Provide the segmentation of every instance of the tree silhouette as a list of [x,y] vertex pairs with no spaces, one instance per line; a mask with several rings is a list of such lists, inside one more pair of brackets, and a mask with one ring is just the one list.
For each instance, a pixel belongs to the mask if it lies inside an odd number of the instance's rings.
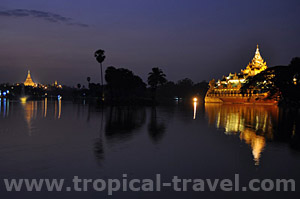
[[106,56],[104,55],[105,51],[101,49],[97,50],[94,54],[95,57],[98,62],[99,64],[100,62],[101,77],[101,86],[102,96],[102,100],[104,100],[103,84],[103,77],[102,62],[105,60]]
[[154,67],[150,73],[148,75],[148,84],[150,87],[152,91],[152,97],[153,101],[155,101],[156,95],[157,86],[162,85],[167,82],[166,76],[163,72],[162,70],[157,67]]
[[148,126],[148,130],[149,134],[154,141],[156,142],[160,140],[165,132],[166,128],[165,123],[164,125],[163,121],[159,121],[157,115],[156,107],[152,107],[151,112],[150,122],[149,122]]
[[132,99],[140,97],[142,97],[146,87],[146,85],[142,80],[142,79],[129,70],[124,68],[116,68],[112,66],[108,66],[105,72],[105,79],[107,83],[107,88],[109,89],[110,93],[110,98],[113,100],[125,100]]
[[88,85],[89,90],[90,89],[90,85],[91,77],[87,77]]
[[77,85],[78,90],[79,89],[81,88],[81,84],[79,82]]
[[193,95],[194,84],[192,80],[188,78],[184,78],[184,79],[178,81],[177,84],[177,95],[182,98],[188,98],[192,96],[190,95]]

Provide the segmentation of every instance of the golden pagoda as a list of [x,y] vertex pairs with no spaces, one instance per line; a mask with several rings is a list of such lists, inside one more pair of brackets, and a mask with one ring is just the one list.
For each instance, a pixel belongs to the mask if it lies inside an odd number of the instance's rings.
[[248,77],[251,77],[256,75],[267,69],[267,64],[263,59],[261,55],[259,49],[258,44],[254,56],[251,62],[247,65],[246,69],[243,70],[239,73],[231,73],[227,76],[223,76],[222,78],[217,81],[214,79],[209,82],[209,89],[205,97],[205,102],[208,103],[250,103],[273,104],[277,104],[279,100],[270,99],[268,98],[269,94],[268,92],[263,90],[254,88],[248,89],[243,94],[241,91],[242,86],[244,85]]
[[36,87],[37,85],[38,84],[34,83],[32,79],[30,74],[30,70],[28,70],[28,74],[26,79],[24,83],[25,86],[29,86]]
[[259,73],[267,69],[267,66],[260,54],[259,48],[258,44],[257,47],[254,58],[252,60],[247,66],[245,70],[241,70],[241,71],[244,75],[253,76],[254,76]]

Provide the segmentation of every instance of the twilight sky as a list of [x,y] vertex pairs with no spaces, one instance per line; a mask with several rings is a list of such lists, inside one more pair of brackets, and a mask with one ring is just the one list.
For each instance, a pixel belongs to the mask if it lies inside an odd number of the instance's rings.
[[34,81],[42,83],[51,83],[55,80],[62,84],[74,86],[78,83],[86,84],[86,77],[90,76],[93,82],[100,82],[99,66],[93,56],[94,51],[100,48],[105,50],[107,58],[104,63],[105,68],[111,66],[128,68],[145,80],[152,67],[159,67],[163,69],[169,80],[175,81],[187,77],[196,82],[218,78],[231,72],[238,72],[247,65],[254,55],[256,44],[259,43],[262,56],[267,62],[267,66],[282,65],[287,65],[292,57],[300,56],[300,0],[227,0],[92,0],[0,0],[0,83],[7,82],[11,83],[24,81],[29,68]]

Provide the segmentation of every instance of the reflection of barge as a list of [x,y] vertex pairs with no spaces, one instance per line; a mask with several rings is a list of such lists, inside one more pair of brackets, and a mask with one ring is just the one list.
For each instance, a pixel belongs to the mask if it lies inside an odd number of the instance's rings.
[[210,81],[209,85],[210,87],[206,95],[205,100],[206,103],[239,103],[248,104],[246,103],[253,104],[273,104],[277,105],[278,101],[273,99],[269,99],[269,93],[257,89],[247,90],[247,92],[242,94],[240,90],[245,81],[249,77],[254,76],[259,73],[267,69],[267,66],[260,54],[258,46],[257,47],[254,58],[252,60],[248,65],[245,70],[241,70],[241,73],[229,74],[227,77],[223,76],[222,80],[215,81],[214,79]]
[[238,135],[241,141],[243,141],[251,147],[254,161],[256,165],[258,165],[263,151],[266,146],[268,140],[272,140],[274,136],[273,132],[277,127],[279,115],[279,108],[276,106],[254,106],[250,105],[224,104],[211,104],[205,104],[205,110],[206,114],[209,124],[214,126],[219,129],[224,129],[224,133],[227,135]]

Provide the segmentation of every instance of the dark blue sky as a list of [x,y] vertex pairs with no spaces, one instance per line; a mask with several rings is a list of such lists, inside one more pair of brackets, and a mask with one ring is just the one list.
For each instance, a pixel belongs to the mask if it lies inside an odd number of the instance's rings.
[[145,80],[152,67],[161,67],[167,75],[168,79],[174,81],[187,77],[196,82],[218,78],[230,72],[238,72],[247,65],[254,55],[256,44],[260,45],[261,54],[269,66],[288,64],[292,57],[300,56],[300,2],[296,0],[253,0],[249,1],[239,0],[218,1],[208,0],[111,0],[107,1],[95,0],[22,0],[18,1],[6,0],[0,0],[0,82],[20,82],[25,80],[27,69],[30,69],[34,80],[41,83],[48,83],[58,80],[61,84],[73,85],[80,83],[86,83],[86,77],[91,76],[93,81],[99,82],[99,67],[93,56],[94,51],[100,48],[105,50],[107,58],[104,63],[104,67],[111,66],[129,68]]

